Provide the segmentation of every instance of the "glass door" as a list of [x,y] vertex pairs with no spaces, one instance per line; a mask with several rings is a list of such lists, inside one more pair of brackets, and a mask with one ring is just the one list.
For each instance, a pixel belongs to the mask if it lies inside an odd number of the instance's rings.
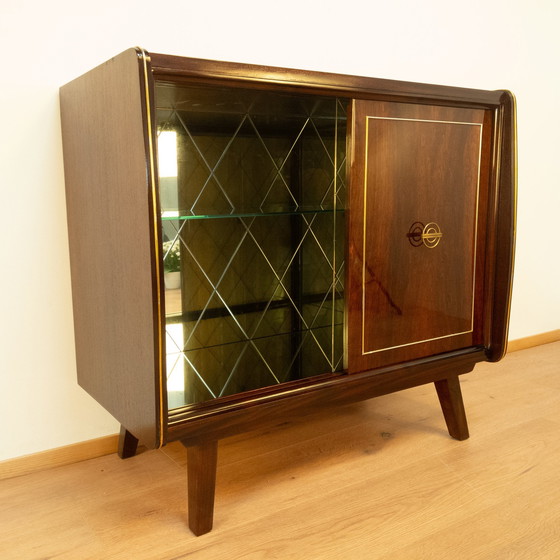
[[168,400],[171,409],[339,370],[343,366],[345,157],[346,133],[345,105],[340,100],[233,88],[187,87],[164,83],[156,83],[159,181],[165,276],[166,338]]

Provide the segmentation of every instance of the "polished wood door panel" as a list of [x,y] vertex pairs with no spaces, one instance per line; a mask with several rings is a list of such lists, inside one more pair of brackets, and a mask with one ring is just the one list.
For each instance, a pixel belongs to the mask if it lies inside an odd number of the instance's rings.
[[479,211],[484,111],[363,101],[354,101],[352,113],[352,132],[354,148],[351,173],[349,276],[348,329],[348,370],[355,371],[471,345],[475,326],[475,304],[476,250],[479,239]]
[[400,120],[368,117],[366,128],[366,164],[364,192],[363,291],[363,353],[371,352],[472,330],[474,257],[481,125],[420,120]]

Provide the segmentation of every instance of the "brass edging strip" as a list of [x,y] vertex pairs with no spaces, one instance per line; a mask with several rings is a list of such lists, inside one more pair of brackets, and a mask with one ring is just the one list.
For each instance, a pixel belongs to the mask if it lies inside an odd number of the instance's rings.
[[157,347],[158,357],[157,361],[159,365],[157,391],[158,389],[159,418],[158,447],[162,447],[164,440],[164,405],[163,382],[163,374],[164,370],[162,318],[161,284],[160,253],[160,238],[158,226],[159,222],[157,199],[157,194],[155,168],[155,154],[153,142],[153,136],[148,64],[150,60],[149,54],[143,49],[139,48],[139,52],[142,59],[143,69],[148,142],[148,155],[150,174],[150,189],[152,209],[155,268],[156,286],[157,326]]
[[440,340],[447,338],[469,334],[473,332],[472,327],[471,329],[463,332],[453,333],[441,336],[418,341],[411,342],[384,348],[378,350],[368,351],[363,354],[372,354],[381,352],[400,348],[433,341]]
[[427,122],[432,123],[451,124],[464,125],[475,126],[482,126],[482,123],[459,121],[433,120],[435,119],[416,119],[412,118],[392,117],[371,116],[367,115],[365,119],[386,120],[400,121],[419,122]]
[[361,311],[362,321],[362,328],[361,339],[362,355],[366,355],[365,346],[365,288],[366,260],[366,238],[367,208],[367,195],[368,159],[369,137],[369,116],[366,116],[365,123],[365,136],[364,167],[363,203],[362,230],[363,237],[362,242],[362,307]]
[[[475,298],[476,286],[477,253],[476,249],[478,241],[479,211],[480,177],[482,152],[483,130],[483,123],[426,119],[372,116],[366,116],[365,161],[364,167],[363,222],[362,267],[362,355],[367,355],[414,345],[472,333],[474,329]],[[367,221],[366,217],[367,199],[367,166],[368,160],[367,156],[369,143],[369,119],[417,122],[422,122],[463,125],[476,126],[480,127],[479,134],[479,147],[477,181],[475,212],[475,232],[473,256],[473,279],[471,313],[471,326],[470,330],[445,335],[374,350],[365,351],[365,281],[366,261],[365,257],[366,251],[366,227]]]

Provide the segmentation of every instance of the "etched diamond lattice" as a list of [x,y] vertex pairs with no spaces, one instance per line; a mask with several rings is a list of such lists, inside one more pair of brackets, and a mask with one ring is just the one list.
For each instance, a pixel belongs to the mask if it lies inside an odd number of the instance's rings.
[[170,399],[170,406],[186,405],[341,369],[342,365],[343,293],[343,245],[345,189],[345,112],[342,100],[245,91],[174,87],[162,84],[157,86],[158,131],[175,131],[177,138],[177,174],[173,196],[177,208],[162,215],[164,239],[180,247],[181,288],[166,290],[168,384],[182,395]]

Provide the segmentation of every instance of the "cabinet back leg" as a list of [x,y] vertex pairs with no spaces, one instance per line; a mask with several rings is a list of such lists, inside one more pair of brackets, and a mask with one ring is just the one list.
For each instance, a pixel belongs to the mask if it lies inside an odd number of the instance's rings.
[[458,440],[463,440],[468,439],[469,435],[468,426],[462,396],[459,379],[457,375],[452,377],[434,382],[439,400],[447,426],[450,436]]
[[187,446],[187,464],[188,486],[188,509],[189,527],[197,537],[212,530],[217,462],[218,441],[210,441],[194,446]]
[[136,453],[139,441],[136,437],[132,434],[123,426],[121,426],[119,437],[118,446],[118,455],[121,459],[125,459],[134,456]]

